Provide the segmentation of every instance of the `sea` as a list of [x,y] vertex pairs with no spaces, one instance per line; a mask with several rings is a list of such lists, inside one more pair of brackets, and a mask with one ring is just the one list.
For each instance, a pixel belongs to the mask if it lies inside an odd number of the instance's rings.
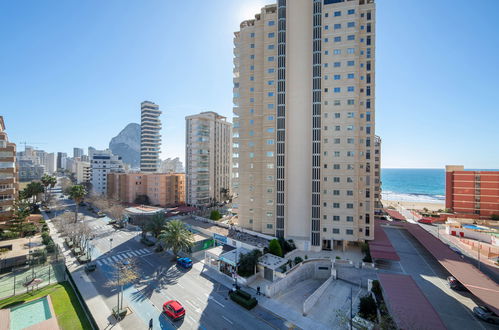
[[381,168],[382,192],[382,199],[387,200],[407,201],[414,202],[437,203],[445,203],[445,169],[409,169]]

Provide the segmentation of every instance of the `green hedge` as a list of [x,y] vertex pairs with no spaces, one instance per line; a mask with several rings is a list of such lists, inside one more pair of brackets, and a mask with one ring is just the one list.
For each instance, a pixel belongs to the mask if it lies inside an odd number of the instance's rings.
[[243,296],[250,295],[245,292],[239,290],[235,292],[231,291],[229,295],[230,295],[231,300],[232,300],[240,305],[245,308],[249,310],[255,307],[258,303],[258,302],[254,297],[249,299],[245,299],[241,294],[241,293],[245,295]]
[[247,300],[250,300],[251,299],[251,295],[248,293],[244,291],[239,289],[239,290],[236,291],[237,294]]

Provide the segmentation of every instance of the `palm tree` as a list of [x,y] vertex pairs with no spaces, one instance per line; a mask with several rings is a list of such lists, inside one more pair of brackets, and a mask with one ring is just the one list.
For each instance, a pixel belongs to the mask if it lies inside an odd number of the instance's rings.
[[77,222],[77,218],[79,203],[81,203],[83,200],[87,192],[86,192],[85,188],[81,185],[75,185],[70,188],[69,193],[70,198],[75,201],[76,205],[75,210],[75,223]]
[[47,201],[47,197],[48,189],[49,185],[52,189],[54,187],[57,182],[57,181],[56,177],[46,174],[45,173],[41,179],[41,181],[45,188],[45,201]]
[[172,220],[167,223],[159,236],[159,240],[165,245],[166,249],[171,249],[176,258],[178,254],[181,251],[187,252],[193,245],[193,234],[188,230],[183,222],[179,220]]
[[44,193],[45,189],[42,183],[38,181],[31,181],[26,187],[23,192],[25,198],[33,198],[32,203],[36,203],[38,198],[37,198],[39,194]]
[[153,236],[153,237],[157,238],[161,234],[162,230],[165,225],[165,217],[163,213],[158,213],[151,218],[147,221],[144,227],[144,231],[147,232],[151,232]]

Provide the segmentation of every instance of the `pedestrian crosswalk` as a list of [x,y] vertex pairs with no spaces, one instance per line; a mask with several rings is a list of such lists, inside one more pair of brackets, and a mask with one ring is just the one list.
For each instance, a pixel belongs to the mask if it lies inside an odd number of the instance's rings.
[[145,248],[143,248],[143,249],[120,252],[116,255],[97,259],[96,262],[98,266],[102,266],[103,264],[110,265],[114,264],[123,260],[132,258],[141,257],[152,253],[151,251]]

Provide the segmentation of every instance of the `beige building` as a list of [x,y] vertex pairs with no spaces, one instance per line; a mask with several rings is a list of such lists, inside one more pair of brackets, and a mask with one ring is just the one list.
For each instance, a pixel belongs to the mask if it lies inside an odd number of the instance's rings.
[[186,117],[186,198],[187,204],[196,206],[207,205],[213,202],[221,202],[228,199],[231,189],[232,139],[232,124],[225,119],[227,118],[210,111]]
[[76,161],[75,159],[75,171],[76,179],[78,184],[85,183],[90,183],[92,178],[92,168],[90,162],[82,161],[77,159]]
[[161,127],[161,122],[159,118],[161,111],[159,110],[159,106],[152,102],[148,101],[141,102],[141,155],[140,168],[142,172],[158,172],[161,162],[159,157],[161,145],[161,137],[160,133]]
[[107,194],[109,198],[119,200],[123,202],[132,204],[136,203],[137,197],[143,200],[146,195],[150,205],[162,206],[163,207],[180,205],[185,203],[185,174],[181,173],[150,173],[140,172],[138,173],[109,173],[107,176]]
[[375,75],[375,1],[367,0],[346,1],[324,0],[290,1],[278,0],[278,4],[266,6],[253,19],[242,22],[239,31],[235,33],[234,84],[234,187],[237,197],[234,208],[238,211],[240,225],[250,229],[295,240],[299,248],[305,250],[327,250],[337,247],[345,247],[348,243],[373,239],[373,227],[376,179],[375,162]]
[[3,116],[0,116],[0,224],[6,220],[11,219],[15,200],[17,198],[19,186],[18,181],[18,175],[16,163],[16,145],[8,141],[8,136],[5,130],[5,125]]

